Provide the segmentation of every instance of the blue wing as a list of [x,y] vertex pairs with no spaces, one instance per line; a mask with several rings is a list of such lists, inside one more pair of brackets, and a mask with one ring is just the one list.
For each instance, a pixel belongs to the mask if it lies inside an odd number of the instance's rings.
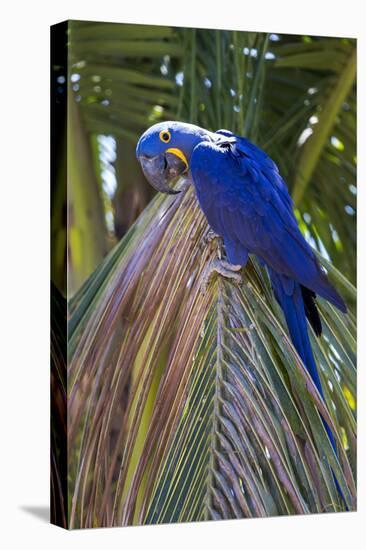
[[343,311],[347,309],[342,299],[330,283],[319,264],[313,251],[300,232],[293,211],[293,205],[285,183],[281,177],[275,164],[264,152],[244,138],[235,136],[225,131],[219,131],[224,137],[216,143],[202,142],[196,146],[191,157],[190,167],[200,205],[214,231],[223,237],[228,257],[231,263],[244,265],[248,253],[253,253],[277,273],[284,276],[283,280],[288,282],[290,295],[292,291],[293,280],[326,299]]

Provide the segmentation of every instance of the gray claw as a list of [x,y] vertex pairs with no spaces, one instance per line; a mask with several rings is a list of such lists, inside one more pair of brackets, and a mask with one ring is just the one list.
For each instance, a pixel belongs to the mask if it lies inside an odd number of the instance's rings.
[[203,240],[204,245],[209,245],[215,241],[217,241],[218,248],[220,248],[221,245],[222,247],[222,238],[212,230],[211,229],[204,235]]
[[208,266],[202,276],[201,290],[204,295],[207,290],[210,280],[214,273],[217,273],[224,277],[232,280],[239,284],[242,282],[242,276],[238,272],[242,266],[238,265],[234,265],[224,260],[220,259],[214,259]]
[[215,240],[216,239],[220,239],[221,237],[212,230],[210,229],[207,234],[206,237],[207,242],[209,243]]

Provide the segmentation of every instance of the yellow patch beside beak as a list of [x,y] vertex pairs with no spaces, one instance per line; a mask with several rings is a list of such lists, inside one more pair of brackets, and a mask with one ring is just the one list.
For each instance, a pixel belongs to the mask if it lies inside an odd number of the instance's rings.
[[176,148],[169,148],[165,151],[175,155],[183,161],[186,167],[186,170],[188,170],[188,166],[189,168],[188,162],[184,154],[180,149]]

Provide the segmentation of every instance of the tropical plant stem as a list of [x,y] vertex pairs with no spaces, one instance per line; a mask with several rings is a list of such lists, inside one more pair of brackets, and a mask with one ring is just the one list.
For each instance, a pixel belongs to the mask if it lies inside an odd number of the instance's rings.
[[295,204],[299,204],[302,199],[316,167],[318,161],[322,153],[327,140],[335,124],[338,114],[354,83],[356,74],[356,48],[354,48],[351,53],[348,60],[343,69],[339,74],[338,79],[333,89],[330,93],[321,113],[319,115],[319,122],[315,127],[313,133],[309,138],[304,147],[303,152],[298,164],[298,169],[294,184],[293,193],[293,197]]
[[221,277],[217,277],[217,340],[215,390],[213,400],[212,418],[211,439],[211,449],[206,486],[206,495],[205,520],[211,519],[210,514],[210,510],[215,508],[212,502],[212,491],[211,489],[214,483],[215,455],[218,442],[217,438],[219,418],[219,408],[221,389],[223,378],[223,372],[222,368],[223,360],[222,352],[223,348],[223,329],[224,325],[223,304],[223,282]]
[[221,100],[222,78],[222,66],[221,43],[221,32],[217,30],[215,35],[216,53],[217,58],[216,75],[216,101],[217,121],[217,125],[221,128],[222,123],[221,118]]
[[191,48],[190,81],[191,90],[190,99],[191,99],[190,104],[190,119],[192,123],[197,123],[197,116],[196,93],[196,77],[195,73],[196,69],[196,29],[191,29]]

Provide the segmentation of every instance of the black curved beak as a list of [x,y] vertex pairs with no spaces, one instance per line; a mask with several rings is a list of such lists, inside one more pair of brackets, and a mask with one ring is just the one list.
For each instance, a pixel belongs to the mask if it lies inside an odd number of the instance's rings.
[[176,155],[173,153],[167,152],[165,153],[154,157],[140,156],[138,158],[145,176],[149,182],[157,191],[168,194],[177,194],[181,191],[172,189],[169,184],[175,179],[187,171],[187,165]]

